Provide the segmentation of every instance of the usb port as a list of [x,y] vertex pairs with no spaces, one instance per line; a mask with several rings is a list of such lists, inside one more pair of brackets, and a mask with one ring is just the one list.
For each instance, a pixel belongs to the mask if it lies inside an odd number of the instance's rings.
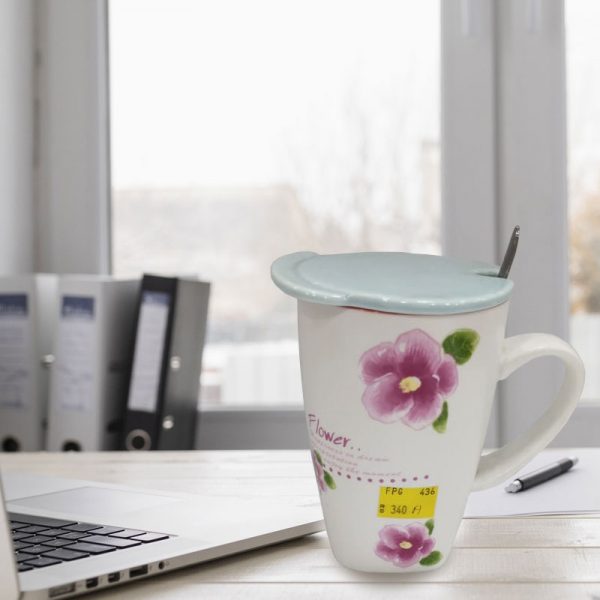
[[148,572],[148,565],[145,565],[130,569],[129,574],[130,578],[136,577],[147,574]]
[[98,583],[98,579],[99,578],[95,577],[86,580],[86,588],[89,589],[97,587]]
[[112,583],[119,582],[120,580],[120,572],[113,572],[115,573],[110,573],[107,577],[107,579],[108,583]]

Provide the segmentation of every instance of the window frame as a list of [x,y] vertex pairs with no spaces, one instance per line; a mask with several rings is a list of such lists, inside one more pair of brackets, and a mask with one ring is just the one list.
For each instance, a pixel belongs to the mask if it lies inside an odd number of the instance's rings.
[[35,251],[36,269],[43,272],[107,274],[111,271],[110,208],[110,166],[108,50],[108,8],[106,0],[53,0],[35,3],[36,102],[37,160],[35,205],[36,245]]
[[31,0],[7,0],[0,4],[0,73],[3,97],[0,106],[0,194],[4,216],[0,224],[0,273],[7,274],[32,271],[34,266],[34,189],[35,131],[33,115],[35,114],[34,85],[35,77],[31,75],[35,68],[34,43],[34,7]]
[[[442,24],[443,82],[442,91],[443,247],[445,253],[468,257],[478,256],[499,264],[514,224],[520,224],[522,232],[519,252],[510,276],[515,283],[506,335],[539,331],[569,339],[568,221],[566,79],[564,0],[505,0],[443,0]],[[544,359],[525,366],[500,385],[486,445],[503,445],[525,431],[545,410],[558,389],[562,373],[553,359]],[[581,404],[552,445],[594,446],[600,442],[600,401]]]
[[[498,263],[498,234],[496,224],[497,208],[496,177],[496,123],[495,72],[496,48],[495,13],[493,0],[468,1],[454,0],[441,0],[441,8],[441,156],[442,246],[444,254],[469,259],[475,257],[491,263]],[[485,444],[489,447],[501,446],[500,425],[501,406],[497,400],[493,403]],[[477,226],[464,227],[465,223]],[[464,90],[474,90],[467,95]]]
[[[498,263],[513,225],[519,223],[524,234],[512,275],[516,283],[507,333],[537,331],[554,333],[568,339],[567,209],[564,0],[506,0],[441,0],[442,72],[442,248],[448,255],[476,257]],[[37,227],[36,269],[48,271],[110,273],[110,198],[108,32],[108,0],[55,0],[36,4],[36,47],[41,67],[36,91],[40,109],[39,164],[35,220]],[[544,410],[557,388],[557,369],[545,362],[528,366],[499,386],[499,402],[495,402],[486,445],[497,446],[508,442]],[[265,448],[305,439],[303,409],[268,409],[203,409],[200,422],[218,427],[227,447],[233,447],[252,423],[254,447]],[[577,440],[578,445],[597,445],[600,403],[581,406],[557,440]],[[272,424],[286,422],[288,436],[274,436]],[[199,447],[209,442],[209,431],[200,425]],[[536,135],[520,136],[525,128]]]

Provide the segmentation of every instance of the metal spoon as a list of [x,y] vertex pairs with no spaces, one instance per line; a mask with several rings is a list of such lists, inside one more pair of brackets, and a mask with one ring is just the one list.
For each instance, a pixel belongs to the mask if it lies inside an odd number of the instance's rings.
[[514,228],[500,268],[497,276],[501,278],[507,278],[516,254],[520,232],[520,228],[517,224]]

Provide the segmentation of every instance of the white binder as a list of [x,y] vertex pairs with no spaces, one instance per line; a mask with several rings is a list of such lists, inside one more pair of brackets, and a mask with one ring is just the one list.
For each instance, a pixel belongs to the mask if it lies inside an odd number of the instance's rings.
[[54,330],[57,300],[57,276],[48,274],[31,274],[27,275],[4,276],[0,278],[0,450],[5,451],[39,451],[45,448],[45,432],[48,395],[48,374],[46,357],[50,357]]
[[48,439],[47,449],[51,451],[116,449],[125,408],[132,349],[136,303],[140,284],[139,280],[118,280],[105,276],[73,276],[62,276],[59,283],[58,322],[54,347],[55,359],[51,369]]

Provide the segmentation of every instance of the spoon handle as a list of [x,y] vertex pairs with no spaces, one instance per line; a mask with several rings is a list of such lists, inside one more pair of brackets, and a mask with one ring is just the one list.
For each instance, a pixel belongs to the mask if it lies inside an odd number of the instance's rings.
[[506,251],[500,268],[498,273],[498,277],[503,278],[507,278],[516,254],[520,232],[520,228],[517,224],[513,231]]

